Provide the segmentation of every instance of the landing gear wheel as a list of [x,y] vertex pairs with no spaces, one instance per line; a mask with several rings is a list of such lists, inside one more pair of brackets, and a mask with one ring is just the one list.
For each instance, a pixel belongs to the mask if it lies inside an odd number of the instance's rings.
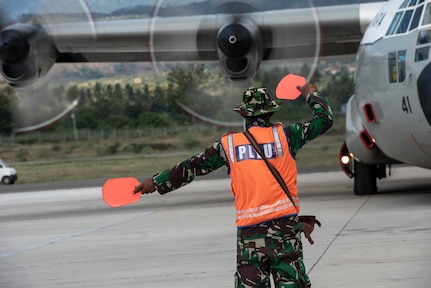
[[377,178],[377,165],[369,165],[355,161],[354,164],[354,169],[355,173],[354,180],[354,194],[359,196],[362,195],[375,194],[377,191],[377,186],[376,182]]

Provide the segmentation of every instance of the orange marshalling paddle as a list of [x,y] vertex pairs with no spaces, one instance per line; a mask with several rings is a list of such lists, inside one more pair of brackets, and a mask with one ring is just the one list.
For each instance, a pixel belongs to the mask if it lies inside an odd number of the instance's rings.
[[306,84],[306,80],[304,77],[297,75],[293,74],[289,74],[282,78],[282,79],[278,84],[276,90],[276,97],[279,99],[294,100],[300,96],[302,92],[297,89],[297,86],[303,86]]
[[104,184],[102,188],[102,193],[103,199],[107,205],[114,208],[131,204],[139,201],[142,193],[133,193],[135,186],[137,186],[141,183],[135,178],[131,177],[126,177],[122,178],[112,178],[107,180]]

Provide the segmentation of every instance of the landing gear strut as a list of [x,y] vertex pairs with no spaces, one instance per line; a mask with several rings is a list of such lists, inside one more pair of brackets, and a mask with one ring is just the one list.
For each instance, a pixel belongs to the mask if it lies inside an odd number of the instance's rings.
[[377,191],[377,185],[376,183],[377,179],[385,178],[386,176],[385,165],[372,164],[370,165],[358,162],[359,161],[354,160],[354,195],[362,195],[375,194]]

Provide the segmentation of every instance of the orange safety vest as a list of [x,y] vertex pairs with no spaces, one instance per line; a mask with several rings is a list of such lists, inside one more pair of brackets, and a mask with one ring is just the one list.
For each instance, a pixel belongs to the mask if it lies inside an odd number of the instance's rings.
[[290,152],[288,142],[282,125],[279,122],[276,126],[268,127],[253,126],[249,130],[253,135],[260,146],[267,159],[272,163],[279,172],[285,181],[291,195],[295,202],[296,208],[291,202],[264,162],[252,146],[243,133],[227,133],[222,138],[222,146],[229,162],[232,192],[235,198],[236,216],[236,223],[238,227],[244,227],[251,226],[271,220],[291,215],[299,214],[300,206],[297,194],[297,174],[296,163]]

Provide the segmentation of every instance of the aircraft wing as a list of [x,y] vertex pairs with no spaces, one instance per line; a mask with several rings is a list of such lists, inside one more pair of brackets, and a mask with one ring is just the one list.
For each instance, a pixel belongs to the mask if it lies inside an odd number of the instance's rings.
[[[255,34],[251,33],[252,41],[260,40],[263,47],[263,60],[272,59],[290,59],[316,56],[316,44],[319,56],[328,56],[352,54],[356,53],[364,31],[370,22],[385,2],[320,7],[304,9],[293,9],[248,13],[234,16],[229,14],[201,15],[181,17],[159,17],[143,19],[106,21],[96,22],[92,26],[87,23],[73,23],[57,24],[46,27],[53,39],[59,53],[57,62],[113,62],[136,61],[219,61],[220,33],[230,24],[238,23],[248,30],[253,30],[248,25],[255,25],[260,31],[260,37],[256,38]],[[247,41],[246,34],[242,40]]]
[[30,23],[2,24],[3,28],[0,35],[0,59],[3,64],[0,71],[9,84],[20,87],[32,84],[47,73],[54,63],[87,62],[112,62],[147,61],[156,62],[169,61],[173,62],[186,61],[219,61],[225,73],[232,80],[251,78],[256,72],[261,61],[298,58],[355,54],[365,29],[384,2],[294,9],[287,9],[235,14],[211,14],[176,17],[155,17],[125,20],[95,21],[89,16],[87,21],[79,22]]

